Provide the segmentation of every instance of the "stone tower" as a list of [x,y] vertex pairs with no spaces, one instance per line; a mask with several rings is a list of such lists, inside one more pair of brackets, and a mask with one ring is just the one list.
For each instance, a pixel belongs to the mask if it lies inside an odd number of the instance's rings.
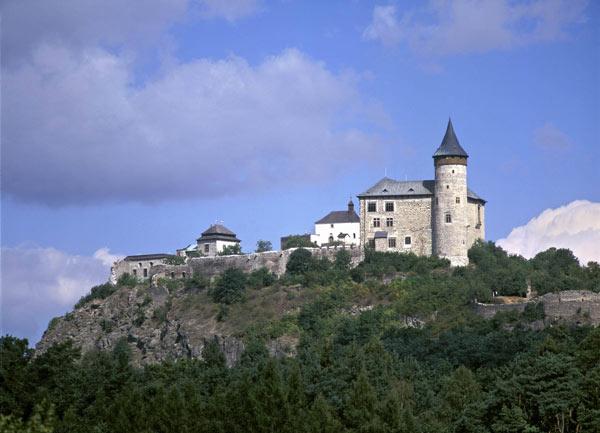
[[432,217],[433,235],[433,253],[440,257],[444,257],[450,260],[452,266],[464,266],[468,264],[467,228],[468,224],[467,203],[467,161],[468,155],[460,145],[453,128],[451,120],[449,120],[446,132],[441,144],[433,155],[435,170],[435,180]]

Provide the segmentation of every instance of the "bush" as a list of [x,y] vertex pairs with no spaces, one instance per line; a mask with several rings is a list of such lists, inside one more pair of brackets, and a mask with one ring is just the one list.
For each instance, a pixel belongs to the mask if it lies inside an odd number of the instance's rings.
[[128,273],[123,273],[119,278],[117,282],[117,286],[126,286],[133,287],[137,285],[139,281],[138,280],[135,276],[131,275]]
[[247,278],[247,286],[250,288],[257,289],[270,286],[275,283],[277,279],[276,275],[272,273],[266,268],[263,267],[250,273]]
[[184,284],[186,288],[205,289],[209,287],[210,285],[210,279],[207,278],[202,275],[197,274],[193,274],[191,278],[187,279]]
[[290,235],[282,238],[282,249],[284,250],[294,248],[313,248],[319,246],[314,242],[310,242],[310,235]]
[[239,255],[243,254],[241,248],[241,247],[239,243],[234,245],[229,246],[225,246],[222,251],[218,253],[219,256],[234,255]]
[[270,241],[264,240],[258,240],[257,242],[257,246],[255,251],[258,253],[262,252],[271,251],[273,250],[272,244]]
[[214,302],[228,304],[240,302],[244,299],[244,293],[247,280],[246,274],[241,270],[234,268],[228,268],[217,280],[215,288],[211,291],[211,295]]
[[292,252],[286,265],[286,272],[291,275],[304,275],[308,272],[313,268],[314,260],[312,256],[311,252],[303,248],[299,248]]
[[339,251],[338,251],[335,256],[334,267],[337,269],[342,271],[351,269],[350,268],[351,262],[351,258],[350,254],[347,250],[343,249]]
[[[75,310],[82,307],[89,302],[94,299],[105,299],[117,290],[117,287],[112,285],[111,283],[107,283],[100,285],[92,287],[89,294],[82,297],[80,299],[75,305]],[[125,276],[126,280],[129,274],[123,274],[119,280],[119,283]],[[126,281],[129,282],[129,280]]]
[[164,259],[164,263],[168,265],[181,265],[185,264],[185,257],[174,255],[173,255]]

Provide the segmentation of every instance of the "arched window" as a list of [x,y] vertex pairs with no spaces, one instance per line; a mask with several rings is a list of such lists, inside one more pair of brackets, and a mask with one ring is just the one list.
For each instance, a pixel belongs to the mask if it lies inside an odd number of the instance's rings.
[[329,238],[329,243],[333,243],[334,242],[334,238],[335,237],[331,236]]

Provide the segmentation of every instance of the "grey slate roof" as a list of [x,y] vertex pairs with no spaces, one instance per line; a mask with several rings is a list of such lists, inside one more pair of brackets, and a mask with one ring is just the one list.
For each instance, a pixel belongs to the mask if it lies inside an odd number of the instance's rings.
[[449,119],[446,132],[443,139],[441,144],[433,155],[434,158],[438,157],[449,156],[469,157],[465,150],[461,147],[454,131],[451,119]]
[[125,261],[138,261],[153,260],[164,259],[173,256],[169,254],[159,253],[157,254],[153,254],[135,255],[131,255],[124,258]]
[[374,235],[374,239],[382,238],[386,238],[388,237],[388,233],[384,231],[376,231]]
[[[359,198],[378,197],[387,197],[398,196],[409,197],[413,196],[422,197],[432,196],[434,194],[435,180],[399,181],[387,177],[386,176],[373,186],[364,192],[358,195]],[[474,200],[485,201],[469,188],[467,190],[467,197]]]
[[356,212],[352,211],[345,210],[343,211],[333,211],[331,212],[321,219],[315,222],[315,224],[324,224],[347,223],[359,223],[360,219]]
[[201,237],[196,240],[199,241],[223,240],[227,241],[239,242],[241,241],[237,239],[236,234],[224,226],[220,224],[212,224],[206,231],[202,232]]

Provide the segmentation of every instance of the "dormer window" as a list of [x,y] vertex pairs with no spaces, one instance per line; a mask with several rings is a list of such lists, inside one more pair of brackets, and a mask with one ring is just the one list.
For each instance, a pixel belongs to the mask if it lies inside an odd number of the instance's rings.
[[388,192],[388,190],[389,189],[385,188],[381,191],[384,192]]
[[413,188],[409,188],[408,191],[409,192],[414,192],[414,189]]

